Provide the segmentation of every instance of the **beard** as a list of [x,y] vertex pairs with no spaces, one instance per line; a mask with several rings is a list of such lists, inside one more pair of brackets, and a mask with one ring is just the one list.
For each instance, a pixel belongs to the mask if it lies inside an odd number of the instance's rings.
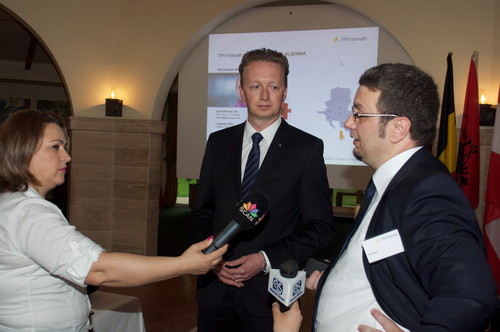
[[363,157],[360,152],[355,149],[357,148],[354,148],[353,151],[353,155],[357,160],[362,161],[363,161]]

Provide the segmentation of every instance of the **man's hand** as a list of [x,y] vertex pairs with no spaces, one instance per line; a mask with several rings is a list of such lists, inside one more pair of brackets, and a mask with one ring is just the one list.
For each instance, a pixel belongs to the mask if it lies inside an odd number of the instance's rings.
[[256,275],[263,271],[264,266],[265,267],[266,263],[265,259],[262,253],[257,253],[243,256],[236,260],[226,262],[226,272],[233,276],[234,280],[241,283],[252,278]]
[[[403,332],[395,323],[386,316],[376,309],[371,309],[371,311],[370,311],[372,315],[384,329],[385,332]],[[379,330],[374,328],[363,325],[359,325],[358,327],[358,331],[361,332],[383,332]]]
[[272,306],[273,318],[273,332],[298,332],[300,329],[303,317],[302,317],[299,306],[298,301],[295,301],[290,309],[284,313],[280,313],[279,304],[275,301]]
[[320,272],[318,271],[314,271],[306,280],[306,288],[310,290],[316,291],[318,284],[319,281],[324,272],[325,271]]
[[243,282],[252,278],[263,270],[266,263],[263,254],[259,253],[256,253],[245,256],[243,256],[236,260],[232,261],[222,261],[215,267],[214,272],[224,284],[234,286],[240,288],[244,286]]
[[215,267],[213,270],[214,274],[216,274],[221,282],[227,285],[232,286],[239,288],[243,287],[243,283],[240,283],[236,282],[233,276],[226,271],[228,270],[225,266],[227,261],[221,260]]

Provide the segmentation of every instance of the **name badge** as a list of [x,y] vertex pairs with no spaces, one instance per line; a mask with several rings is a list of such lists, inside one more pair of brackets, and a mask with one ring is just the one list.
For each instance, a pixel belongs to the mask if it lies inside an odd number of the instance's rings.
[[397,229],[391,231],[384,234],[379,235],[373,238],[363,241],[362,246],[364,250],[368,260],[370,264],[405,251],[402,243],[401,238]]

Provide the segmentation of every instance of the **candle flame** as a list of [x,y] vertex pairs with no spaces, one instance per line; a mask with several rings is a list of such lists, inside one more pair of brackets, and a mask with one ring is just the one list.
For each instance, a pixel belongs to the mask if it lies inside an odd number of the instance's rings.
[[482,94],[481,99],[481,104],[485,104],[486,96],[485,98],[484,94]]

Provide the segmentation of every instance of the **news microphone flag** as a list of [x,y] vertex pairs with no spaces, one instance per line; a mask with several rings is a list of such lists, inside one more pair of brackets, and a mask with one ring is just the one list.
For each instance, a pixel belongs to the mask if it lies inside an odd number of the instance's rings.
[[493,274],[498,286],[496,294],[500,294],[500,87],[499,92],[496,111],[496,115],[491,150],[486,190],[485,199],[486,204],[485,209],[483,227],[483,231],[486,247],[487,259],[492,269]]
[[298,271],[298,265],[294,260],[289,260],[284,262],[280,265],[280,269],[271,269],[269,276],[268,291],[280,302],[280,311],[284,312],[290,309],[292,303],[304,294],[305,288],[306,271]]
[[456,170],[458,183],[462,189],[474,210],[477,208],[479,201],[479,95],[477,76],[477,61],[478,55],[475,50],[471,59],[466,92],[459,145],[457,164]]
[[240,231],[252,228],[260,223],[267,213],[269,202],[268,198],[261,192],[258,191],[251,193],[239,202],[233,211],[233,219],[228,224],[214,239],[208,248],[202,251],[204,254],[208,254],[216,250],[230,242]]

